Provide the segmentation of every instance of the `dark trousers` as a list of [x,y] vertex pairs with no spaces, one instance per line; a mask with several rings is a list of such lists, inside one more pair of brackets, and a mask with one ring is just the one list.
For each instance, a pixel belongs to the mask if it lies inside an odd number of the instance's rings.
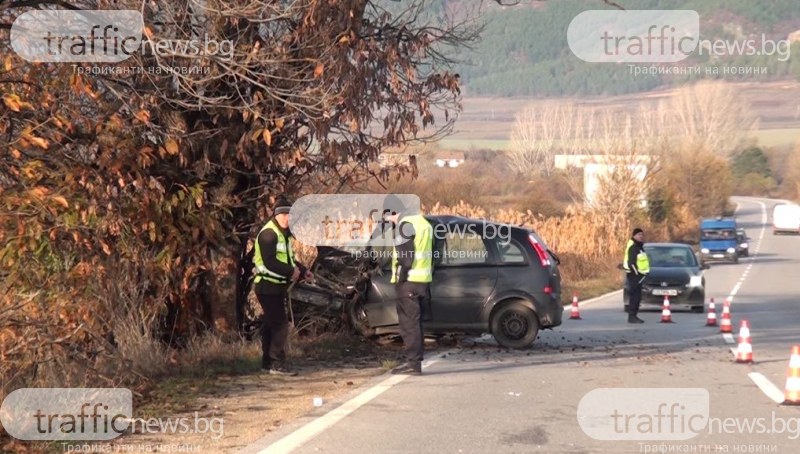
[[262,349],[262,366],[268,367],[274,362],[284,361],[286,357],[286,349],[288,338],[289,326],[287,314],[285,308],[286,292],[275,294],[256,294],[264,314],[262,321],[261,331]]
[[642,297],[642,284],[644,276],[631,273],[627,274],[628,287],[629,303],[628,313],[633,316],[637,315],[639,310],[640,304]]
[[396,290],[398,299],[396,308],[398,316],[399,330],[404,343],[405,354],[409,362],[419,362],[423,360],[423,334],[421,318],[422,309],[430,295],[429,288],[429,284],[409,282],[404,282],[396,285]]

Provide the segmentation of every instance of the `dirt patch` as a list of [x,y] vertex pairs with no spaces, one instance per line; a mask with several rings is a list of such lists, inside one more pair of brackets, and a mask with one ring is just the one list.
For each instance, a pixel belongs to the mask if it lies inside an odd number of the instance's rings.
[[216,395],[198,397],[193,408],[181,413],[161,417],[176,420],[183,417],[192,428],[193,421],[209,421],[198,425],[199,433],[157,433],[128,435],[114,442],[115,452],[165,452],[182,450],[186,452],[235,452],[256,441],[262,437],[314,409],[313,398],[319,397],[328,402],[360,386],[373,377],[386,371],[373,363],[372,367],[347,367],[339,369],[312,369],[308,367],[300,368],[301,374],[296,377],[277,377],[262,373],[237,377],[219,377]]
[[[252,357],[243,363],[240,358],[236,372],[220,374],[210,370],[208,375],[174,377],[159,384],[134,411],[136,418],[133,432],[107,443],[94,445],[91,452],[117,452],[140,453],[171,452],[235,452],[315,409],[314,398],[321,398],[324,406],[357,388],[396,365],[401,353],[401,343],[395,342],[375,343],[362,338],[346,335],[323,335],[312,342],[295,340],[291,348],[292,364],[300,375],[294,377],[270,375],[259,369],[259,357]],[[51,446],[53,452],[88,452],[82,444]]]
[[[291,339],[289,353],[293,367],[300,373],[295,377],[270,375],[260,369],[260,345],[256,342],[230,347],[230,354],[223,362],[216,351],[208,353],[215,360],[190,369],[183,369],[158,383],[142,399],[134,399],[134,426],[126,434],[111,441],[91,444],[81,443],[29,443],[13,440],[0,442],[0,452],[149,453],[221,453],[236,452],[311,412],[328,411],[334,409],[334,403],[400,363],[402,356],[402,344],[398,338],[373,341],[351,334],[323,334],[311,340]],[[461,336],[447,336],[438,340],[426,339],[426,356],[431,357],[442,350],[461,344]],[[322,399],[322,409],[315,406],[315,398]],[[216,342],[208,348],[220,349]]]

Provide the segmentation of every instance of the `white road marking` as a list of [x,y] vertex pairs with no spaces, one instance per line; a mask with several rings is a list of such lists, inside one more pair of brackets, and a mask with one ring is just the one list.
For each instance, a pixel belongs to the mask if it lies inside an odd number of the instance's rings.
[[[621,288],[620,290],[613,291],[600,296],[583,301],[578,300],[579,307],[596,302],[605,298],[622,292]],[[564,311],[568,313],[571,309],[571,301],[569,305],[564,306]]]
[[[317,435],[335,424],[359,408],[395,385],[405,380],[408,376],[402,375],[396,375],[388,378],[329,412],[310,422],[276,442],[261,449],[259,441],[246,448],[246,452],[254,452],[260,454],[287,454],[301,446]],[[578,303],[582,305],[592,303],[602,299],[623,292],[618,290]],[[446,352],[439,356],[423,363],[423,369],[428,367],[450,352]],[[568,304],[563,310],[568,311],[572,308]]]
[[742,282],[740,279],[731,291],[728,297],[731,301],[733,298],[738,292],[742,284]]
[[[365,404],[377,397],[384,392],[409,377],[408,375],[393,375],[336,408],[314,420],[274,443],[255,452],[259,454],[287,454],[301,446],[320,433],[329,428]],[[438,361],[443,356],[439,356],[435,358],[424,362],[423,368],[428,367]]]
[[[783,403],[785,399],[784,393],[762,374],[756,372],[752,372],[747,375],[768,398],[779,404]],[[762,216],[762,225],[754,255],[751,262],[746,269],[742,277],[731,292],[731,297],[737,293],[742,283],[757,259],[758,254],[766,232],[768,218],[767,217],[766,204],[759,201],[754,201],[761,206]],[[727,344],[733,344],[734,340],[733,335],[729,333],[724,333],[723,336]],[[732,353],[735,355],[737,349],[731,348]]]
[[778,404],[784,403],[785,398],[784,393],[771,382],[771,381],[761,374],[756,372],[752,372],[747,375],[762,391],[765,395]]

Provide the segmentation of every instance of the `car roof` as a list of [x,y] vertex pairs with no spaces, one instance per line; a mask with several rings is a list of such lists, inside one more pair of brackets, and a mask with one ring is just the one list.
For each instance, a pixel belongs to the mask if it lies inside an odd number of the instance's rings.
[[429,222],[441,224],[488,224],[509,226],[509,227],[522,230],[532,230],[521,226],[513,225],[500,222],[483,219],[467,218],[467,217],[452,215],[426,215],[425,217]]
[[730,228],[736,226],[736,221],[732,219],[704,219],[701,223],[701,228]]
[[452,215],[426,215],[425,218],[430,221],[444,224],[457,223],[464,223],[475,222],[476,220],[460,216]]
[[691,245],[684,243],[675,243],[664,242],[660,243],[645,243],[645,246],[656,247],[683,247],[690,248],[691,250]]

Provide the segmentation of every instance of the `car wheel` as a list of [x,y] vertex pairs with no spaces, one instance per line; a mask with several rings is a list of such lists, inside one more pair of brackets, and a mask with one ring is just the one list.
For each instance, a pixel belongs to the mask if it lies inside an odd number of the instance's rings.
[[362,300],[356,296],[348,302],[347,313],[348,321],[356,332],[361,335],[368,338],[374,336],[377,331],[369,325],[367,315]]
[[529,308],[519,302],[511,302],[500,307],[491,319],[491,332],[499,344],[504,347],[518,349],[529,347],[537,337],[539,329],[539,323],[537,315]]
[[691,310],[695,313],[703,313],[704,311],[704,306],[692,306]]
[[737,257],[735,257],[733,261],[734,264],[738,264],[739,262],[739,258]]

